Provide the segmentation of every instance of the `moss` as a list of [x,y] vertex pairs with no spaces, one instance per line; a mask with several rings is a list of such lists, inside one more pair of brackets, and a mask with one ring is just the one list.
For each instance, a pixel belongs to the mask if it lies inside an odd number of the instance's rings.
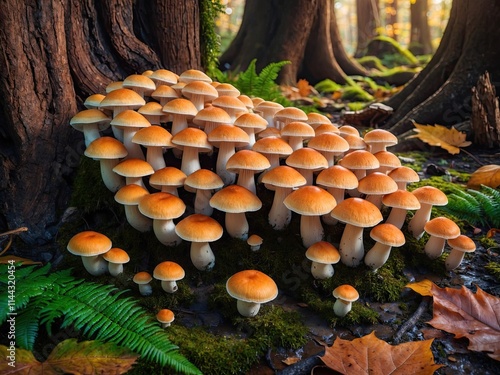
[[376,69],[382,72],[383,71],[387,70],[387,67],[385,67],[379,58],[375,56],[368,55],[357,59],[358,63],[359,63],[364,67],[368,69]]
[[220,53],[220,38],[217,34],[215,24],[218,15],[224,11],[224,6],[220,1],[204,0],[199,1],[200,7],[200,27],[201,51],[202,65],[207,73],[210,75],[213,70],[217,67],[218,57]]
[[483,247],[487,249],[492,248],[498,247],[499,246],[497,242],[494,238],[489,237],[486,235],[479,237],[479,242]]
[[395,40],[387,36],[379,35],[370,41],[367,47],[367,54],[376,56],[381,59],[384,66],[391,67],[398,65],[418,65],[419,61],[408,49],[404,48]]
[[366,103],[364,102],[351,102],[347,103],[347,106],[350,111],[359,111],[366,107]]
[[374,100],[374,97],[360,87],[359,85],[354,85],[356,86],[345,86],[342,90],[342,100],[356,101],[361,102],[369,102]]
[[495,277],[498,282],[500,282],[500,263],[496,262],[490,262],[485,265],[485,269],[492,275]]

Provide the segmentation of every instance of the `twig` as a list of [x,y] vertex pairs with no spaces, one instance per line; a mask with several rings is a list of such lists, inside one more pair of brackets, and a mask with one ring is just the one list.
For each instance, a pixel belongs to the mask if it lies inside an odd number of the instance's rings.
[[428,307],[431,299],[429,296],[424,296],[418,307],[411,317],[404,323],[403,323],[399,329],[395,334],[392,340],[394,344],[398,344],[401,340],[403,335],[412,327],[416,325],[417,321],[419,320],[421,316]]
[[462,148],[460,148],[460,150],[467,154],[469,156],[474,160],[481,166],[482,166],[486,165],[478,159],[478,158],[468,151]]
[[14,229],[6,232],[0,233],[0,237],[7,236],[9,236],[9,239],[5,247],[1,252],[0,250],[0,256],[2,256],[10,247],[13,241],[13,236],[16,234],[27,231],[29,229],[26,227],[19,227],[21,228]]

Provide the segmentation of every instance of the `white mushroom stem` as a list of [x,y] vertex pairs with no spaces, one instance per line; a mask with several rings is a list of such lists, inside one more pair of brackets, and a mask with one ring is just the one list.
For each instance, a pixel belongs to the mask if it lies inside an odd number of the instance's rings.
[[293,151],[303,148],[303,137],[299,136],[289,136],[288,141],[288,143],[291,147]]
[[306,180],[306,184],[304,185],[313,185],[313,179],[314,177],[313,170],[311,169],[297,168],[297,170]]
[[200,169],[201,169],[199,158],[199,149],[195,147],[184,146],[182,154],[181,169],[187,176]]
[[236,177],[235,173],[230,172],[226,169],[226,165],[228,160],[231,156],[235,154],[235,148],[233,142],[221,142],[218,153],[216,165],[216,171],[223,181],[225,186],[229,185],[234,184]]
[[332,265],[333,264],[327,264],[315,262],[313,261],[311,265],[311,272],[314,278],[317,279],[326,279],[331,278],[334,274],[334,269]]
[[96,124],[85,124],[82,129],[84,137],[85,145],[87,147],[95,140],[101,137],[99,130],[99,126]]
[[233,213],[227,212],[225,215],[225,226],[227,231],[230,236],[234,238],[238,238],[243,240],[247,240],[248,236],[249,229],[249,225],[246,217],[245,212],[239,213]]
[[101,257],[103,256],[98,255],[96,256],[91,256],[81,257],[82,259],[83,264],[85,268],[91,275],[95,276],[99,276],[105,274],[108,270],[108,262]]
[[170,327],[171,325],[171,323],[163,322],[165,323],[161,323],[161,327],[164,328]]
[[281,230],[287,227],[291,221],[292,215],[291,211],[285,206],[283,202],[286,197],[292,192],[292,188],[280,187],[275,187],[275,193],[272,205],[268,215],[268,220],[270,225],[276,230]]
[[376,242],[370,250],[366,253],[364,260],[365,264],[369,267],[374,271],[376,271],[385,264],[389,257],[391,252],[392,246],[386,245],[379,242]]
[[366,194],[365,200],[370,202],[374,204],[378,209],[380,209],[382,205],[383,194],[368,194],[367,196]]
[[152,294],[152,288],[150,284],[139,284],[139,290],[140,294],[144,296],[148,296]]
[[[336,188],[332,187],[327,187],[327,191],[334,197],[336,202],[337,202],[337,205],[345,199],[345,189]],[[336,225],[338,222],[338,220],[334,218],[329,213],[322,216],[322,218],[323,222],[328,225]]]
[[187,128],[188,126],[187,118],[185,115],[177,114],[173,114],[172,123],[171,133],[173,136],[175,135],[182,130]]
[[260,303],[250,302],[239,300],[237,300],[237,307],[238,311],[242,316],[247,317],[252,317],[256,316],[260,309],[261,304]]
[[198,270],[202,271],[206,271],[210,270],[214,267],[215,263],[215,257],[213,252],[208,242],[192,242],[190,250],[190,257],[193,264]]
[[300,231],[303,244],[306,248],[310,247],[313,244],[322,240],[323,238],[324,232],[323,228],[321,224],[320,216],[316,215],[310,216],[305,215],[301,215],[300,224]]
[[424,250],[427,255],[430,259],[436,259],[440,257],[443,252],[445,244],[445,240],[446,239],[435,236],[430,236],[426,244],[425,245]]
[[142,176],[138,177],[127,177],[125,178],[126,182],[126,185],[135,184],[142,187],[147,190],[147,189],[145,185]]
[[255,130],[254,128],[241,128],[248,134],[249,138],[249,144],[243,147],[245,149],[252,149],[252,148],[256,141]]
[[152,229],[153,224],[153,220],[143,215],[139,210],[137,205],[125,205],[125,213],[127,221],[133,228],[141,232],[146,232]]
[[128,152],[127,158],[135,158],[143,160],[145,160],[145,158],[141,148],[139,144],[132,142],[132,140],[133,136],[137,133],[138,129],[139,128],[128,128],[128,127],[124,129],[123,134],[123,143],[126,148]]
[[424,233],[424,227],[426,223],[430,220],[431,214],[432,205],[424,203],[421,203],[421,207],[415,213],[413,217],[410,221],[408,225],[408,230],[416,239],[420,239]]
[[183,240],[176,234],[175,229],[175,225],[172,219],[167,220],[153,219],[153,230],[158,240],[163,244],[167,246],[175,246],[179,245]]
[[152,166],[155,171],[166,167],[165,158],[164,160],[163,153],[163,148],[160,146],[151,146],[147,147],[146,157],[146,161]]
[[194,205],[194,209],[195,213],[203,214],[207,216],[211,216],[213,212],[213,207],[211,207],[209,203],[210,199],[212,196],[212,192],[209,188],[208,190],[202,189],[197,189],[196,191]]
[[334,312],[336,316],[341,317],[343,317],[352,310],[352,302],[346,301],[339,298],[335,301],[334,306]]
[[448,256],[445,261],[445,266],[448,271],[452,270],[456,268],[460,265],[463,260],[465,253],[462,251],[452,248],[449,255]]
[[254,170],[239,169],[238,171],[238,175],[237,184],[243,187],[244,187],[253,193],[256,194],[255,172]]
[[161,286],[164,291],[168,293],[173,293],[177,291],[178,290],[178,286],[176,282],[176,281],[171,280],[171,281],[162,280],[161,282]]
[[108,270],[111,275],[116,277],[117,276],[122,273],[123,273],[123,264],[119,263],[113,263],[109,262],[108,265]]
[[363,227],[360,227],[349,224],[346,224],[340,242],[339,247],[339,251],[341,255],[341,261],[346,265],[351,267],[355,267],[359,265],[364,255],[363,232]]
[[270,167],[266,170],[268,171],[280,165],[280,155],[278,154],[265,153],[261,152],[268,160],[270,164]]
[[407,213],[407,210],[405,209],[393,207],[389,215],[386,220],[386,223],[391,224],[395,226],[399,229],[401,229],[405,221]]
[[101,175],[103,182],[108,189],[112,192],[116,192],[125,185],[125,179],[113,171],[113,168],[120,162],[119,159],[100,159],[100,169]]

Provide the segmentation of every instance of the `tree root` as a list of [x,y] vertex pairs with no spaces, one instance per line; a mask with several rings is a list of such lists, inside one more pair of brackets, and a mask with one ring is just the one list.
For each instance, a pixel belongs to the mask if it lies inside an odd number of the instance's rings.
[[417,322],[421,316],[428,307],[430,303],[431,299],[429,296],[424,296],[418,307],[410,318],[404,323],[400,327],[393,337],[392,344],[399,344],[401,341],[403,336],[411,327],[415,326]]

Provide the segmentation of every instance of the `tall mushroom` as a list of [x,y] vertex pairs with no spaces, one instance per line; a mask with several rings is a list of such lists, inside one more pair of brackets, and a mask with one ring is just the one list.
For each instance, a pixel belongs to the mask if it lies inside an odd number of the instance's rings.
[[392,208],[385,222],[393,225],[400,229],[401,229],[405,221],[408,210],[416,210],[420,208],[420,203],[416,197],[412,193],[405,190],[398,189],[398,190],[390,194],[385,195],[382,199],[382,203],[386,206]]
[[424,251],[430,259],[437,259],[442,255],[446,240],[454,239],[460,235],[460,228],[451,220],[445,217],[437,217],[432,219],[425,224],[424,229],[430,236],[424,247]]
[[421,207],[415,213],[415,214],[408,224],[408,230],[416,239],[420,239],[424,232],[424,226],[430,219],[433,206],[443,206],[448,203],[448,199],[445,193],[438,189],[432,186],[423,186],[411,191],[420,203]]
[[256,270],[243,270],[231,276],[226,283],[226,289],[229,295],[237,300],[237,308],[239,313],[245,317],[253,317],[259,312],[261,304],[269,302],[275,299],[278,294],[278,289],[276,284],[272,278],[260,271]]
[[179,237],[186,241],[191,241],[190,252],[190,257],[193,264],[198,270],[203,271],[211,270],[215,264],[215,257],[209,242],[213,242],[221,238],[223,233],[223,228],[216,220],[208,216],[201,214],[193,214],[183,219],[176,225],[175,230]]
[[316,172],[328,168],[328,162],[324,156],[319,152],[313,149],[308,147],[304,147],[293,151],[285,160],[285,164],[296,169],[304,176],[307,182],[307,185],[313,185],[314,176],[314,172]]
[[366,265],[376,272],[379,268],[385,264],[389,257],[392,247],[398,247],[405,244],[405,239],[404,235],[399,228],[392,224],[384,223],[376,226],[370,231],[370,237],[376,242],[366,254],[364,260]]
[[134,158],[130,158],[122,161],[115,166],[112,170],[117,174],[121,176],[125,177],[126,184],[136,184],[144,188],[146,188],[142,177],[148,176],[154,173],[154,170],[150,164],[143,160]]
[[125,209],[125,215],[128,223],[135,229],[141,232],[146,232],[152,229],[153,221],[141,213],[138,208],[139,203],[143,197],[150,193],[145,188],[135,184],[130,184],[124,186],[117,191],[114,197],[115,201],[123,205]]
[[128,158],[135,158],[145,160],[144,155],[140,146],[132,141],[133,137],[139,129],[152,126],[151,125],[148,120],[141,114],[133,110],[125,110],[114,117],[110,123],[113,127],[123,130],[123,144],[128,149]]
[[215,173],[208,169],[199,169],[191,174],[185,179],[184,184],[187,191],[195,191],[194,212],[197,213],[211,216],[213,212],[213,208],[211,207],[209,202],[212,196],[214,190],[222,188],[224,184],[221,178]]
[[238,175],[237,184],[244,187],[256,195],[256,189],[255,174],[263,171],[270,167],[270,164],[267,158],[258,152],[251,150],[239,150],[227,160],[226,169],[230,172],[237,173]]
[[85,146],[88,147],[91,142],[101,137],[100,132],[109,128],[110,124],[111,118],[107,116],[104,112],[98,109],[87,109],[79,112],[71,118],[70,125],[75,129],[84,133]]
[[375,226],[383,220],[382,214],[378,208],[370,202],[360,198],[348,198],[336,205],[331,213],[332,217],[346,224],[340,242],[339,248],[341,255],[341,261],[346,265],[352,267],[358,266],[361,262],[364,255],[363,232],[364,228]]
[[171,142],[178,148],[182,150],[181,170],[188,176],[192,173],[201,168],[199,157],[199,152],[208,152],[212,150],[212,146],[208,141],[206,133],[200,129],[188,127],[180,131],[172,137]]

